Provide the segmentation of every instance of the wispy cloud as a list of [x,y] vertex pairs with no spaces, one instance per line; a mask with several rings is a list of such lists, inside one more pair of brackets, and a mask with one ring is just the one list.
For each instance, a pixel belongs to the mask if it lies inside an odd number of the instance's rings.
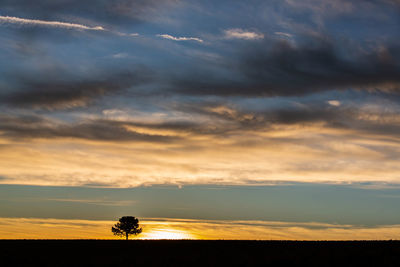
[[282,37],[291,38],[293,37],[293,34],[288,33],[284,32],[275,32],[274,34]]
[[[236,239],[297,240],[363,240],[386,239],[395,239],[400,237],[400,225],[385,225],[374,227],[367,227],[354,225],[325,224],[310,222],[305,223],[287,222],[247,221],[196,220],[170,219],[146,219],[140,220],[145,232],[138,237],[141,239],[162,238],[171,234],[172,238],[178,235],[183,238],[206,239]],[[0,238],[24,239],[22,238],[75,239],[99,238],[110,239],[115,239],[109,230],[115,221],[74,220],[41,218],[0,218]],[[236,230],[240,228],[240,233]]]
[[85,25],[73,23],[56,21],[49,21],[33,19],[20,18],[16,17],[6,16],[0,16],[0,24],[15,24],[25,26],[37,26],[52,27],[70,29],[83,30],[87,30],[104,31],[105,29],[101,26],[97,26],[93,27]]
[[332,106],[338,107],[341,106],[341,102],[337,100],[331,100],[327,101],[328,104]]
[[176,41],[196,41],[202,43],[203,41],[202,39],[195,37],[177,37],[167,34],[158,34],[157,36],[162,38],[171,40]]
[[261,33],[258,33],[253,31],[249,31],[238,28],[234,28],[236,29],[231,29],[225,30],[225,38],[230,39],[237,39],[252,40],[263,39],[264,37],[265,36]]
[[60,202],[64,202],[79,203],[95,205],[106,206],[130,206],[136,203],[134,202],[136,201],[126,200],[117,200],[97,199],[73,199],[57,198],[53,198],[51,199],[44,199],[46,200]]
[[130,33],[116,32],[117,35],[124,36],[132,37],[136,37],[140,35],[139,33]]

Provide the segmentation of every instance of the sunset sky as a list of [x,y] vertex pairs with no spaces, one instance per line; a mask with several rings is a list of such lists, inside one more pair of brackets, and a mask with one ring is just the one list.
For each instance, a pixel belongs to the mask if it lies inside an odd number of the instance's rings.
[[113,238],[110,228],[120,216],[129,215],[137,216],[145,227],[141,238],[272,239],[400,239],[400,0],[394,0],[228,0],[215,1],[207,0],[0,0],[0,238]]

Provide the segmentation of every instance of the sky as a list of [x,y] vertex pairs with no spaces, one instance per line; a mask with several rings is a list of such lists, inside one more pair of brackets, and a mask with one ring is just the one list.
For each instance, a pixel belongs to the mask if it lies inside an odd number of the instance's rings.
[[120,216],[133,215],[142,219],[144,227],[143,238],[269,239],[400,239],[400,100],[400,0],[267,0],[231,1],[159,0],[36,0],[0,0],[0,238],[113,238],[109,229]]

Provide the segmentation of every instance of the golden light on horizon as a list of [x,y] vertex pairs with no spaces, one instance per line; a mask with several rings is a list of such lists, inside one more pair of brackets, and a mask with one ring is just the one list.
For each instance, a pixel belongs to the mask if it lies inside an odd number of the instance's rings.
[[[168,219],[170,221],[152,219],[143,221],[144,232],[136,237],[132,236],[128,239],[150,239],[154,240],[161,239],[206,239],[216,240],[220,239],[227,240],[362,240],[395,239],[400,239],[400,225],[385,225],[373,227],[361,227],[357,225],[344,225],[317,223],[313,223],[254,221],[234,221],[200,220]],[[78,220],[35,218],[0,218],[0,239],[112,239],[123,240],[123,238],[113,236],[110,230],[113,221]]]
[[189,232],[188,231],[172,229],[153,229],[148,232],[142,234],[138,239],[178,239],[176,240],[183,239],[197,239],[197,237]]

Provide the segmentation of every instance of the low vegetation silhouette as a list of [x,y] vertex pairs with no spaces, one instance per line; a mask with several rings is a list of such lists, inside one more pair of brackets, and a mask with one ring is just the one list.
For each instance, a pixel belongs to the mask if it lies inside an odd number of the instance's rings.
[[111,266],[115,267],[142,266],[150,267],[154,266],[171,267],[188,266],[192,267],[221,266],[297,266],[318,267],[357,266],[400,267],[400,241],[258,241],[214,240],[147,240],[124,242],[116,242],[112,240],[0,240],[0,252],[1,266],[55,266],[59,267],[84,266]]
[[139,220],[135,217],[131,216],[124,216],[119,219],[119,222],[114,225],[111,230],[112,230],[113,234],[117,236],[125,236],[127,241],[129,239],[129,235],[133,235],[135,236],[141,233],[142,229],[139,224]]

